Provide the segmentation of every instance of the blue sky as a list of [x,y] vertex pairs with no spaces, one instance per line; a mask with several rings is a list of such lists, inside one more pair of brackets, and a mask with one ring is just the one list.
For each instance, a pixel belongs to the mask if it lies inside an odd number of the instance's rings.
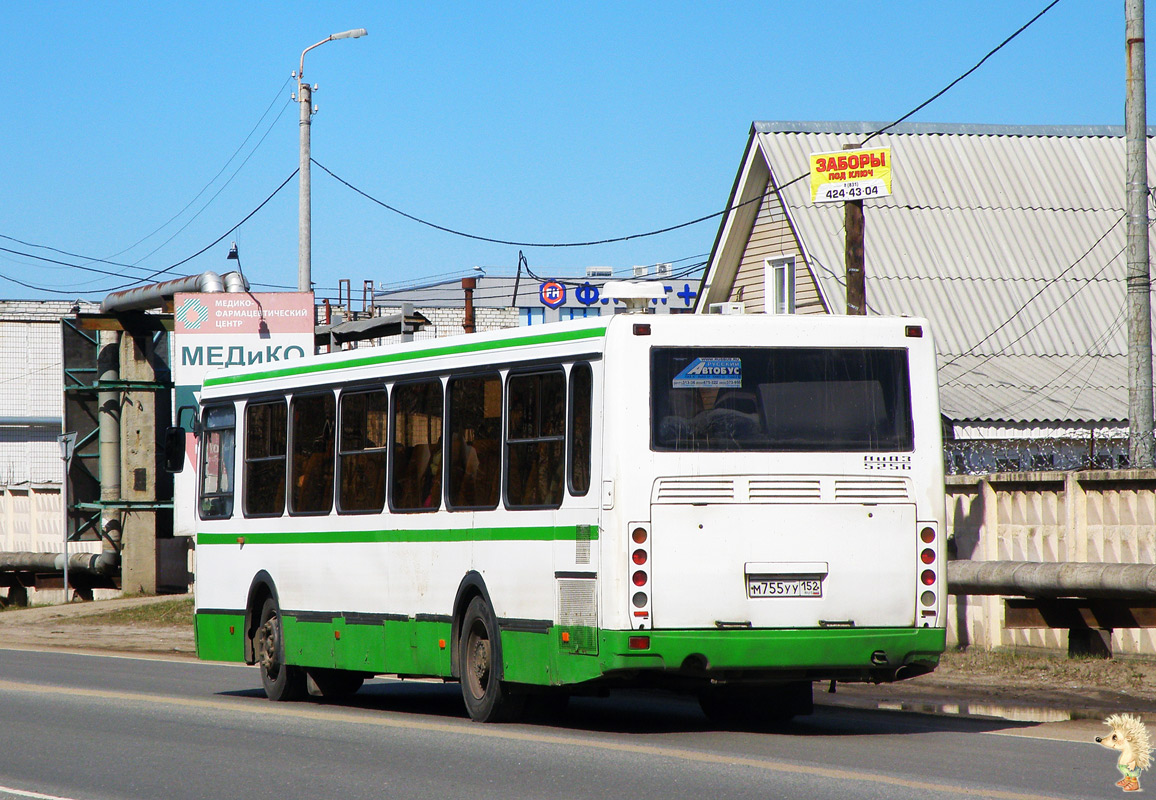
[[[330,42],[307,55],[305,77],[316,85],[311,154],[336,174],[389,205],[444,226],[492,238],[540,242],[590,241],[655,230],[723,209],[753,120],[894,120],[942,88],[1044,7],[1047,0],[691,2],[643,3],[237,3],[208,1],[196,4],[23,2],[6,7],[7,42],[0,52],[7,114],[1,131],[6,191],[0,217],[0,247],[130,276],[107,276],[0,251],[0,298],[99,299],[109,290],[181,261],[217,239],[264,201],[298,166],[298,113],[289,79],[303,49],[333,33],[364,26],[367,38]],[[1124,2],[1063,0],[959,86],[915,116],[914,121],[1019,125],[1123,125]],[[486,267],[490,274],[513,274],[519,248],[464,239],[413,223],[357,195],[313,167],[313,279],[319,296],[335,297],[339,279],[350,279],[359,300],[363,279],[388,287]],[[294,179],[227,239],[159,279],[228,268],[229,242],[236,240],[245,273],[258,289],[297,287],[297,185]],[[713,220],[677,231],[623,243],[579,248],[522,248],[535,273],[553,278],[580,274],[585,267],[698,261],[710,250],[719,224]],[[28,244],[117,263],[97,264]]]

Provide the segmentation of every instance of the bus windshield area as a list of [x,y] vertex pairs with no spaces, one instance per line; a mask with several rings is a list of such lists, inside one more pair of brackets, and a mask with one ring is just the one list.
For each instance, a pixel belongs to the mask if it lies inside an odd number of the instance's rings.
[[911,452],[914,448],[907,352],[901,348],[654,348],[651,352],[651,445],[657,451]]

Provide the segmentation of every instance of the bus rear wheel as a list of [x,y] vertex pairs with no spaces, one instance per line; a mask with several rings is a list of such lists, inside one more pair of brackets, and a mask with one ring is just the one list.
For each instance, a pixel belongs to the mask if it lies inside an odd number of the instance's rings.
[[499,679],[501,660],[501,647],[498,628],[492,610],[483,598],[475,597],[468,606],[462,621],[460,640],[461,686],[466,709],[471,719],[481,722],[513,721],[519,717],[525,706],[525,696],[515,691],[507,684]]
[[291,701],[301,699],[306,694],[306,675],[302,669],[285,663],[283,631],[280,612],[276,602],[273,598],[267,598],[262,607],[259,625],[254,636],[254,649],[262,680],[263,687],[268,698],[274,701]]

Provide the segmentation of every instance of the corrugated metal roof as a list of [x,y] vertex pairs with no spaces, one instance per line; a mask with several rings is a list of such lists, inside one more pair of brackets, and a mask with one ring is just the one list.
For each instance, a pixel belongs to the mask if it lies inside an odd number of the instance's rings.
[[[871,313],[924,315],[932,320],[940,354],[943,411],[954,419],[1028,421],[1123,420],[1127,415],[1126,373],[1124,171],[1125,142],[1121,128],[1010,128],[908,125],[873,138],[868,146],[892,148],[893,195],[865,203],[867,296]],[[816,277],[834,310],[845,307],[843,204],[811,205],[806,179],[786,187],[782,192]],[[754,136],[779,186],[807,172],[810,153],[839,150],[881,126],[868,123],[755,123]],[[1156,143],[1149,139],[1149,161],[1156,155]]]

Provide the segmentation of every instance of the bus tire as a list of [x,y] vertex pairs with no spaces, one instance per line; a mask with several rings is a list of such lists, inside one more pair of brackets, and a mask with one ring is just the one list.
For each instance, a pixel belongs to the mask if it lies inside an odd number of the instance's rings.
[[362,673],[343,670],[323,668],[311,668],[306,670],[309,694],[318,696],[327,701],[339,701],[347,698],[356,693],[364,683],[365,677]]
[[476,597],[469,603],[462,621],[460,639],[461,687],[466,710],[472,720],[480,722],[516,721],[525,707],[525,695],[517,692],[499,678],[501,659],[501,646],[498,627],[492,610],[483,597]]
[[259,625],[254,636],[254,650],[266,696],[273,701],[291,701],[303,698],[306,693],[306,676],[303,669],[285,663],[285,655],[282,620],[276,601],[270,597],[265,599],[261,612]]

